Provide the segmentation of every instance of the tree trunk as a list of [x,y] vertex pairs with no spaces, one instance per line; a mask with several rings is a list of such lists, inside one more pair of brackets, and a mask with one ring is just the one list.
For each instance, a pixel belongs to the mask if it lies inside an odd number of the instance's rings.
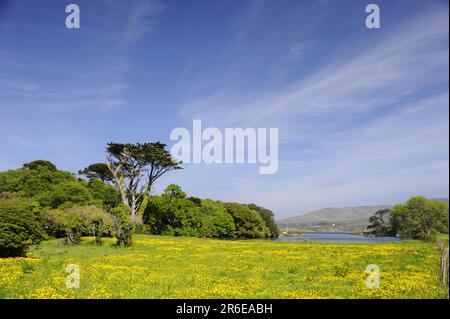
[[132,246],[132,236],[134,228],[135,227],[131,225],[127,225],[129,226],[124,227],[120,233],[117,237],[117,241],[116,245],[122,247],[128,247]]

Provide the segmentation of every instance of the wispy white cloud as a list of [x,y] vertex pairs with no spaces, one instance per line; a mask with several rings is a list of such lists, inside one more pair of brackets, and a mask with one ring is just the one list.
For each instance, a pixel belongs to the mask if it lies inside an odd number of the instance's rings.
[[[88,61],[76,60],[73,64],[66,61],[54,61],[45,56],[37,54],[31,56],[25,52],[16,52],[12,48],[0,50],[0,66],[3,72],[0,76],[0,113],[38,112],[62,112],[66,111],[89,110],[108,111],[124,104],[122,94],[126,90],[131,87],[126,75],[129,69],[129,52],[156,24],[156,15],[164,8],[155,0],[141,0],[132,2],[115,0],[104,0],[103,6],[107,8],[105,17],[119,18],[118,23],[124,26],[116,29],[111,23],[112,19],[108,18],[99,21],[94,27],[86,23],[79,32],[79,39],[82,39],[84,51],[92,47],[97,48],[97,43],[92,43],[96,38],[109,44],[107,48],[99,48],[96,55],[92,55]],[[103,54],[109,58],[105,60],[100,59]],[[62,28],[54,28],[59,32]],[[24,74],[23,69],[29,70]],[[56,83],[50,79],[57,79]]]
[[152,31],[157,23],[157,20],[155,19],[155,15],[163,10],[164,7],[157,1],[149,0],[139,0],[132,3],[130,11],[124,31],[121,38],[121,45],[126,46],[130,45],[137,41],[147,32]]
[[[200,166],[194,170],[195,179],[201,184],[207,184],[219,175],[229,176],[229,185],[222,199],[247,202],[255,202],[275,209],[279,217],[286,216],[328,206],[374,204],[392,204],[413,195],[422,194],[428,196],[448,196],[449,186],[448,154],[449,150],[448,94],[441,94],[410,104],[406,104],[395,111],[357,126],[346,129],[316,141],[316,155],[280,161],[279,175],[269,176],[259,176],[252,170],[238,170],[228,167],[209,169],[206,173]],[[230,179],[231,175],[240,177],[233,183]]]
[[310,43],[306,43],[298,41],[294,41],[296,42],[291,43],[289,47],[289,51],[294,58],[299,58],[311,45]]
[[0,78],[0,93],[2,91],[1,90],[10,91],[14,91],[24,93],[32,93],[37,91],[38,86],[34,83],[32,81],[26,80],[17,80],[5,78]]
[[[263,92],[232,92],[225,90],[186,103],[180,110],[180,116],[184,119],[200,118],[218,126],[242,125],[246,126],[267,125],[285,127],[294,125],[298,127],[309,122],[311,116],[332,116],[336,114],[352,116],[394,103],[401,98],[410,96],[434,84],[445,81],[448,77],[443,70],[448,70],[448,17],[444,11],[432,11],[417,17],[408,24],[402,25],[395,31],[390,30],[382,41],[375,44],[369,42],[366,52],[352,52],[351,46],[340,56],[336,56],[319,70],[309,77],[277,89]],[[293,116],[297,120],[292,123]]]
[[103,86],[100,85],[94,88],[69,88],[53,87],[43,84],[39,84],[30,79],[13,80],[0,78],[0,98],[2,101],[0,104],[0,114],[38,111],[41,112],[59,112],[83,110],[89,110],[108,111],[120,106],[124,103],[119,97],[121,92],[130,86],[122,83],[115,83]]
[[257,203],[274,208],[281,217],[325,206],[392,203],[416,194],[432,196],[449,196],[448,155],[449,150],[448,93],[448,13],[438,8],[432,8],[399,23],[395,28],[379,30],[383,35],[365,43],[366,48],[356,47],[350,42],[346,48],[329,55],[331,59],[314,72],[296,82],[263,90],[232,91],[226,88],[194,99],[183,105],[178,115],[186,122],[201,118],[205,125],[220,127],[278,127],[283,144],[280,148],[279,174],[275,176],[259,176],[252,170],[234,173],[226,168],[217,168],[217,174],[205,173],[198,167],[194,176],[204,184],[218,176],[239,177],[245,180],[230,184],[222,199]]

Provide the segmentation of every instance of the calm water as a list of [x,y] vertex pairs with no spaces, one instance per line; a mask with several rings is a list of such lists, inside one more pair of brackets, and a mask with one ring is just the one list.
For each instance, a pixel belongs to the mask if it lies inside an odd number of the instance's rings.
[[331,242],[342,242],[359,243],[363,243],[392,242],[397,242],[401,240],[395,237],[379,237],[375,238],[367,237],[360,235],[356,235],[345,233],[318,232],[306,232],[301,236],[285,237],[281,237],[274,240],[278,241],[289,242],[294,241],[308,241]]

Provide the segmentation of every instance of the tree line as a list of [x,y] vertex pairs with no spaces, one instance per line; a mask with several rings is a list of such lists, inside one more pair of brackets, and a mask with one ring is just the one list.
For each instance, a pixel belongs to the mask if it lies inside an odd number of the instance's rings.
[[230,203],[195,197],[188,197],[179,185],[170,184],[161,195],[152,195],[153,184],[165,173],[181,169],[180,163],[173,159],[162,143],[131,144],[109,143],[106,148],[107,156],[106,162],[92,164],[78,172],[81,177],[69,172],[58,170],[52,162],[39,160],[24,164],[22,168],[0,172],[0,257],[24,255],[29,246],[50,238],[65,238],[68,245],[80,242],[82,236],[93,236],[95,244],[101,244],[103,236],[115,236],[117,246],[132,246],[132,235],[137,232],[151,234],[224,238],[278,238],[279,230],[271,210],[252,204]]
[[427,241],[433,240],[439,233],[449,234],[449,208],[447,203],[439,200],[431,200],[421,196],[414,196],[405,202],[396,205],[391,209],[384,209],[377,211],[374,215],[370,217],[366,233],[377,237],[390,236],[397,236],[408,239],[417,239]]

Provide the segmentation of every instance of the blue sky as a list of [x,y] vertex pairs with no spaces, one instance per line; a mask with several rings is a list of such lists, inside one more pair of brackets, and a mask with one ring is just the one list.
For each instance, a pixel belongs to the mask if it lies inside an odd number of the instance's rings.
[[449,82],[448,1],[376,1],[381,9],[381,28],[368,30],[364,25],[366,1],[249,1],[147,1],[93,0],[73,1],[81,8],[81,28],[69,30],[65,26],[65,7],[70,0],[0,1],[0,170],[12,169],[34,159],[48,159],[62,169],[75,172],[91,163],[103,161],[105,145],[110,141],[139,142],[160,140],[170,145],[169,134],[174,127],[191,127],[193,119],[200,119],[205,127],[279,127],[279,171],[273,175],[259,175],[257,165],[222,165],[186,164],[184,170],[166,175],[156,187],[156,194],[168,183],[178,183],[191,195],[233,201],[254,202],[272,209],[279,218],[323,207],[369,204],[392,204],[417,194],[433,197],[449,197]]

